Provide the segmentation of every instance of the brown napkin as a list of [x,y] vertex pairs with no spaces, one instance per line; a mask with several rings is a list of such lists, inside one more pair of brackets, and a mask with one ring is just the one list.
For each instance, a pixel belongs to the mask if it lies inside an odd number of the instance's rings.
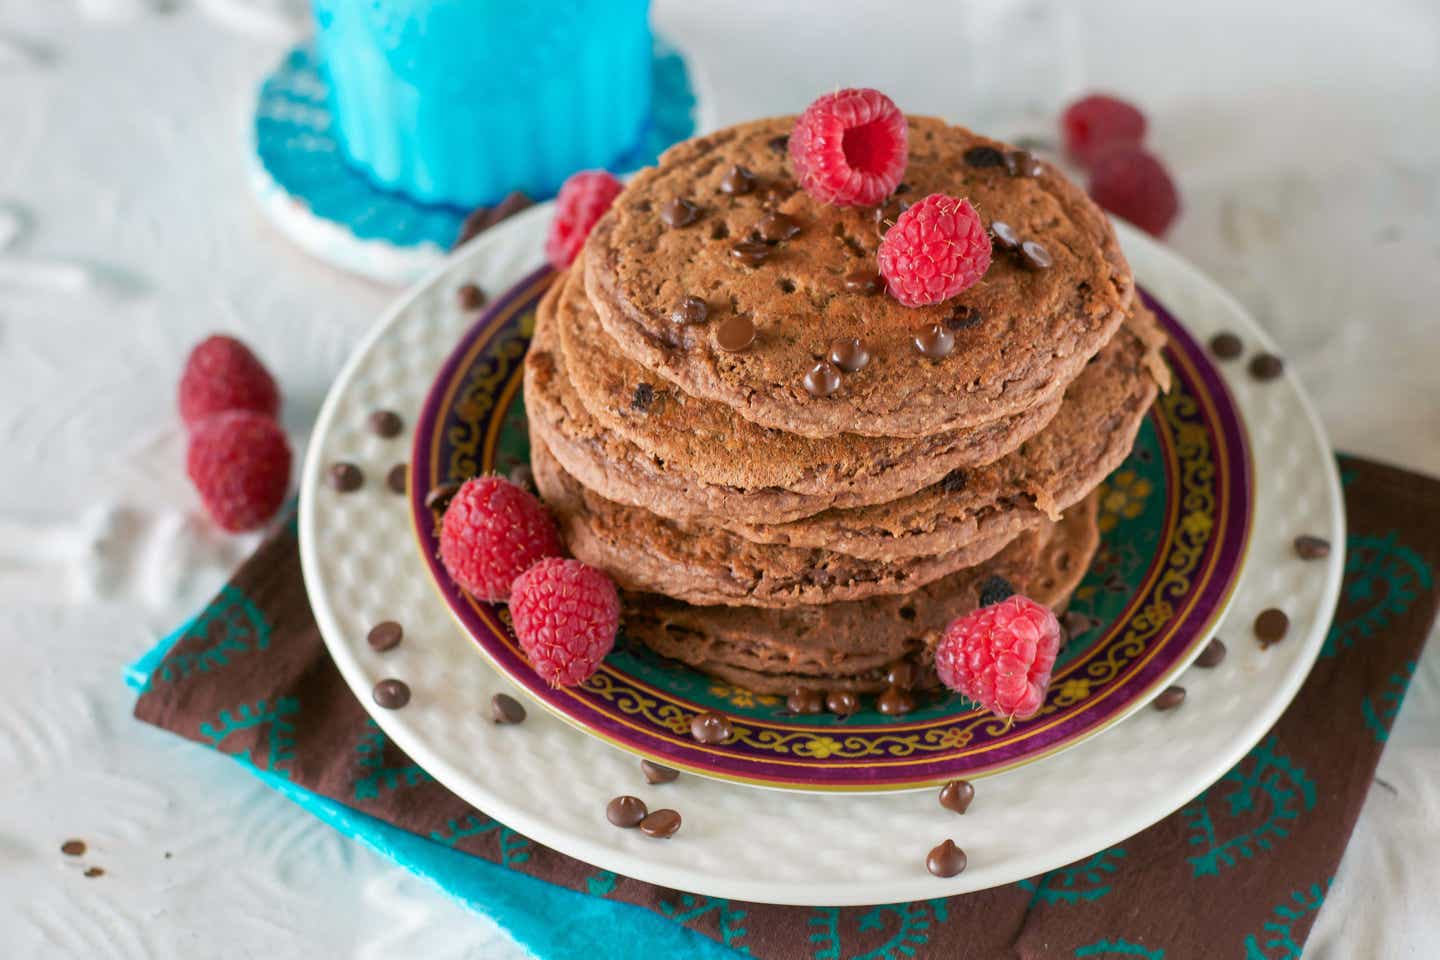
[[[227,753],[244,754],[257,766],[403,829],[578,891],[641,905],[759,958],[942,957],[952,958],[1139,957],[1153,960],[1226,956],[1262,960],[1299,956],[1367,793],[1378,759],[1437,608],[1436,566],[1440,564],[1440,482],[1355,458],[1340,458],[1350,531],[1341,604],[1321,657],[1293,705],[1256,749],[1224,778],[1177,813],[1110,850],[1031,880],[971,895],[870,908],[775,907],[694,896],[623,878],[549,850],[497,824],[434,782],[389,742],[367,716],[328,657],[306,601],[293,526],[269,541],[247,562],[162,661],[136,705],[136,717]],[[1236,630],[1229,643],[1255,642]]]

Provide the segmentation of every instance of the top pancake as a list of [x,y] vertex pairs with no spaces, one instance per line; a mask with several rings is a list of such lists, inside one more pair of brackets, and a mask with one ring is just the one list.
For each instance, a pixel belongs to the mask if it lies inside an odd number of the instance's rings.
[[[657,167],[639,173],[593,230],[582,254],[586,289],[603,326],[626,355],[692,396],[722,402],[757,424],[816,438],[849,433],[914,438],[974,427],[1018,414],[1058,396],[1120,325],[1133,299],[1133,280],[1106,218],[1080,190],[1047,164],[1039,177],[1011,177],[1004,166],[974,166],[963,159],[967,149],[1009,147],[933,118],[910,118],[910,160],[901,199],[918,199],[934,192],[969,198],[987,224],[1003,219],[1021,238],[1041,242],[1055,262],[1049,270],[1033,271],[999,250],[987,274],[972,288],[938,305],[908,309],[883,293],[868,296],[844,289],[844,276],[855,270],[874,270],[879,239],[875,209],[820,205],[795,187],[779,139],[789,133],[794,118],[781,117],[739,125],[678,145],[665,153]],[[873,359],[862,371],[845,374],[840,389],[827,398],[812,397],[801,384],[804,374],[838,337],[862,337]],[[760,266],[746,266],[730,254],[770,209],[786,214],[800,226],[800,234],[775,246]],[[911,340],[924,327],[949,320],[956,327],[954,352],[941,360],[918,354]],[[716,343],[716,330],[733,315],[748,316],[758,331],[747,351],[727,354]],[[666,227],[659,213],[671,199],[686,198],[701,209],[697,221],[685,227]],[[670,319],[677,302],[688,296],[705,298],[709,309],[705,323],[683,325]],[[720,180],[736,164],[755,172],[757,189],[740,196],[720,192]],[[981,322],[967,327],[955,322],[961,312]]]

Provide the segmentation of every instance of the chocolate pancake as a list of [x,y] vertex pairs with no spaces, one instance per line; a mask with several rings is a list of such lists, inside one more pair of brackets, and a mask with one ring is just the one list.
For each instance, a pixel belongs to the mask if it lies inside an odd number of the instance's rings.
[[[909,118],[910,157],[903,190],[877,210],[818,204],[796,187],[780,144],[795,118],[780,117],[735,126],[677,145],[663,155],[657,167],[638,173],[593,231],[582,253],[586,289],[603,325],[624,353],[691,396],[721,402],[758,424],[806,436],[831,437],[844,433],[916,438],[991,423],[1055,398],[1114,333],[1131,307],[1134,283],[1109,223],[1085,194],[1047,163],[1033,176],[1011,175],[1004,161],[1013,148],[933,118]],[[1050,255],[1048,269],[1031,269],[1022,256],[999,251],[984,278],[958,296],[937,305],[908,309],[883,293],[867,295],[845,286],[853,271],[873,271],[881,228],[899,214],[899,204],[936,192],[970,199],[988,225],[1003,220],[1020,239],[1040,243]],[[802,386],[804,376],[834,338],[861,337],[872,359],[828,396],[814,397]],[[954,333],[954,350],[942,359],[922,357],[912,344],[916,334],[937,323]],[[754,342],[738,353],[722,348],[720,333],[736,317],[754,325]],[[735,164],[753,170],[759,184],[747,193],[723,193],[719,184]],[[672,316],[682,300],[702,298],[707,306],[705,322],[677,322]],[[676,216],[675,200],[693,205]]]

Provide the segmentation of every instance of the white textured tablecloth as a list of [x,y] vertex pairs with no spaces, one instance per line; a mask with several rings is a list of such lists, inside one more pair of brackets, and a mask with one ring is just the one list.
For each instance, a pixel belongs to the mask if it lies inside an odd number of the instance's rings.
[[[245,190],[245,145],[253,85],[293,37],[297,0],[0,0],[0,584],[0,954],[17,957],[523,956],[502,931],[294,808],[223,758],[131,721],[120,668],[208,596],[251,542],[218,537],[199,516],[184,477],[171,391],[188,346],[213,329],[239,331],[283,383],[286,425],[301,439],[339,364],[393,293],[306,260],[259,218]],[[1177,172],[1187,211],[1170,241],[1234,292],[1277,337],[1317,402],[1337,447],[1440,474],[1440,8],[1425,0],[1340,3],[973,2],[969,4],[656,0],[656,25],[693,54],[718,123],[800,108],[816,93],[843,85],[879,85],[910,112],[936,112],[997,133],[1048,132],[1057,105],[1090,88],[1114,89],[1141,102],[1152,120],[1152,143]],[[1420,666],[1306,956],[1327,960],[1440,956],[1440,651],[1433,642]],[[87,880],[57,849],[67,837],[83,837],[106,876]]]

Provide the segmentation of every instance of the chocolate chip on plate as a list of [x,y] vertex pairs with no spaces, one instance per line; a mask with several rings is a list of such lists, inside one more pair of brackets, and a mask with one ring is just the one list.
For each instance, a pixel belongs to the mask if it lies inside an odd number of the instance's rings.
[[771,211],[764,216],[756,225],[756,232],[762,241],[768,244],[776,244],[793,238],[801,232],[801,226],[795,219],[783,213]]
[[910,660],[900,660],[893,663],[887,668],[886,681],[891,686],[906,690],[913,689],[917,678],[917,671],[914,663]]
[[469,311],[477,310],[483,307],[487,301],[487,297],[482,288],[473,283],[467,283],[460,286],[457,291],[457,300],[462,309]]
[[686,325],[704,323],[708,318],[708,304],[703,298],[692,296],[686,296],[677,303],[671,314],[671,318],[673,322]]
[[75,839],[71,839],[63,842],[60,848],[62,854],[72,857],[82,856],[87,851],[87,845],[83,840]]
[[87,878],[97,878],[103,876],[105,872],[103,868],[96,866],[92,866],[85,869],[82,875]]
[[1217,357],[1223,360],[1234,359],[1243,353],[1243,343],[1237,335],[1231,332],[1226,331],[1217,334],[1210,339],[1209,344],[1211,352]]
[[827,353],[827,360],[844,372],[856,372],[867,366],[871,358],[864,341],[858,338],[851,337],[832,340]]
[[896,716],[906,714],[914,710],[916,705],[914,697],[908,690],[895,685],[889,685],[876,700],[876,708],[882,714],[888,716]]
[[672,768],[654,762],[643,758],[639,764],[648,784],[655,785],[672,782],[678,778],[679,772]]
[[733,727],[729,718],[723,714],[711,710],[696,715],[691,721],[690,727],[692,738],[703,744],[712,745],[724,743],[733,736]]
[[796,689],[789,694],[786,701],[786,706],[788,711],[795,714],[816,714],[824,711],[824,697],[819,691],[804,689]]
[[940,878],[948,878],[956,876],[964,870],[967,864],[966,854],[954,844],[953,840],[947,839],[930,851],[926,859],[926,866],[929,872]]
[[868,269],[855,269],[846,275],[843,281],[844,289],[848,292],[869,296],[878,294],[884,290],[885,282],[881,274],[874,270]]
[[1049,269],[1053,264],[1053,258],[1042,244],[1032,240],[1026,240],[1021,245],[1021,254],[1024,264],[1030,269],[1040,271]]
[[730,250],[730,256],[747,266],[756,267],[764,263],[772,253],[771,245],[759,240],[743,240],[735,243]]
[[403,681],[392,678],[380,680],[373,688],[372,696],[375,703],[385,709],[399,709],[408,704],[411,694],[410,688]]
[[1155,709],[1161,711],[1168,711],[1179,707],[1184,701],[1186,697],[1186,691],[1184,687],[1172,684],[1156,696],[1152,703]]
[[393,411],[385,409],[379,409],[372,412],[367,419],[368,426],[372,433],[380,437],[388,439],[398,436],[403,431],[403,419]]
[[756,339],[756,329],[752,319],[743,315],[733,315],[724,321],[716,328],[715,337],[717,345],[726,352],[737,353],[749,349]]
[[842,381],[840,369],[834,364],[828,361],[820,361],[810,368],[806,373],[803,379],[803,384],[808,393],[813,396],[819,398],[827,397],[833,394],[840,388]]
[[743,166],[735,165],[729,168],[720,181],[719,188],[722,193],[729,195],[741,195],[750,193],[755,187],[756,178],[752,171]]
[[396,463],[387,473],[386,482],[387,486],[392,492],[402,495],[407,492],[408,484],[408,463]]
[[432,487],[426,494],[424,503],[427,508],[436,511],[443,512],[463,484],[456,482],[447,482]]
[[1283,373],[1284,365],[1282,358],[1276,355],[1266,352],[1262,352],[1251,359],[1248,368],[1252,377],[1260,381],[1267,381],[1277,378]]
[[976,146],[968,149],[962,155],[964,162],[971,167],[985,168],[1006,166],[1004,155],[998,149],[987,146]]
[[622,795],[614,798],[608,802],[606,809],[606,818],[613,825],[623,828],[633,828],[639,826],[647,816],[648,811],[643,801],[636,797],[628,795]]
[[327,478],[331,487],[339,492],[352,492],[360,488],[363,484],[363,474],[359,467],[351,463],[345,462],[336,462],[331,465],[328,471]]
[[403,627],[397,622],[388,620],[376,624],[369,632],[367,636],[367,642],[371,649],[377,652],[389,651],[399,645],[403,638]]
[[934,359],[939,359],[948,356],[954,349],[954,335],[942,325],[937,323],[928,326],[914,336],[913,341],[916,350],[924,356]]
[[1061,623],[1066,640],[1072,639],[1088,632],[1101,623],[1097,618],[1075,611],[1068,611],[1061,617]]
[[1219,665],[1225,658],[1228,651],[1224,643],[1218,638],[1212,638],[1195,660],[1195,664],[1202,668],[1213,668]]
[[1289,623],[1288,616],[1282,611],[1276,608],[1270,608],[1261,612],[1257,617],[1254,624],[1254,631],[1263,649],[1284,639],[1288,629]]
[[843,717],[847,717],[854,714],[859,709],[859,701],[855,694],[849,691],[840,690],[827,693],[825,701],[826,709],[833,714]]
[[676,228],[681,228],[692,224],[700,218],[700,207],[685,199],[676,197],[666,202],[662,207],[659,215],[661,220],[667,227]]
[[658,839],[668,839],[678,831],[681,825],[681,815],[676,811],[668,808],[655,811],[644,817],[639,824],[640,830],[648,836]]
[[1321,537],[1310,535],[1301,535],[1295,538],[1293,546],[1296,553],[1301,559],[1309,560],[1322,559],[1328,557],[1331,551],[1331,545],[1329,541]]
[[1021,240],[1012,227],[1005,221],[991,221],[990,230],[993,240],[993,244],[1003,250],[1012,252],[1020,249]]
[[523,705],[513,697],[502,692],[493,695],[491,701],[491,713],[492,719],[496,724],[509,725],[522,723],[526,718],[526,711]]
[[973,801],[975,792],[973,786],[968,780],[956,779],[948,782],[943,786],[938,796],[938,800],[941,806],[958,814],[964,814]]

